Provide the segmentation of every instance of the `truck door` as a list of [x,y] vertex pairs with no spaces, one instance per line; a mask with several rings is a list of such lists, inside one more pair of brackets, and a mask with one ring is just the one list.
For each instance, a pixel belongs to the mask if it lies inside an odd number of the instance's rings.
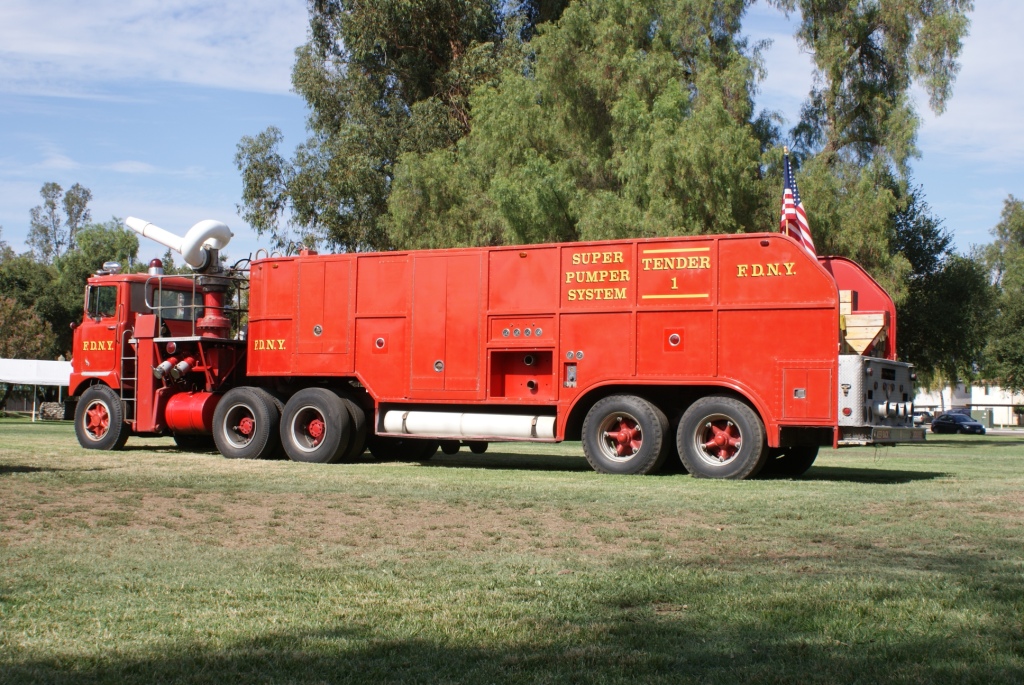
[[92,285],[87,288],[85,317],[78,331],[79,348],[74,353],[82,356],[81,370],[84,376],[103,376],[112,374],[116,369],[117,361],[119,357],[121,324],[123,311],[119,296],[119,287],[115,285]]

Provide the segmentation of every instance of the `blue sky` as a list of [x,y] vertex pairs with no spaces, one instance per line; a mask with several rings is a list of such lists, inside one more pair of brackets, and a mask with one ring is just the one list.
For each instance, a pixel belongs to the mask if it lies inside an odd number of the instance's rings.
[[[135,215],[180,234],[200,219],[215,218],[230,224],[236,236],[227,252],[238,257],[258,248],[259,240],[236,214],[242,185],[233,161],[237,140],[274,124],[284,132],[286,153],[304,139],[305,105],[289,90],[294,48],[306,40],[306,4],[301,0],[225,0],[216,4],[191,0],[93,0],[87,3],[64,0],[4,0],[0,8],[0,238],[23,251],[30,208],[40,203],[38,191],[47,180],[69,187],[78,181],[93,191],[93,220]],[[947,110],[940,118],[929,112],[923,92],[915,92],[923,122],[913,172],[935,214],[944,219],[961,251],[987,242],[1008,193],[1024,197],[1024,127],[1019,126],[1024,94],[1016,79],[1024,69],[1024,44],[1016,34],[1024,23],[1024,4],[1016,0],[980,0],[961,59],[963,67]],[[795,26],[775,10],[757,5],[749,11],[744,30],[754,40],[769,38],[774,42],[766,54],[767,79],[761,84],[757,107],[781,111],[792,126],[811,84],[811,63],[791,38]],[[144,239],[140,256],[147,259],[164,251]]]

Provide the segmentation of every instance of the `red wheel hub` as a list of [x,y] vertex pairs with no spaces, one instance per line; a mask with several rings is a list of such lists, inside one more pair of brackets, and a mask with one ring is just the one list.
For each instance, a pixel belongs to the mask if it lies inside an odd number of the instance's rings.
[[318,445],[322,440],[324,436],[326,426],[323,420],[318,418],[310,421],[307,427],[308,433],[313,439],[314,445]]
[[721,461],[725,461],[733,457],[739,450],[742,442],[740,433],[737,427],[731,420],[717,420],[706,425],[703,446],[707,453]]
[[237,429],[239,433],[245,436],[250,436],[254,433],[255,427],[255,422],[253,418],[249,417],[244,417],[239,423]]
[[98,439],[103,437],[109,429],[110,419],[106,406],[100,403],[95,403],[86,410],[86,423],[85,428],[94,438]]
[[610,440],[615,449],[617,456],[621,457],[628,456],[635,454],[639,451],[642,445],[642,439],[640,427],[636,422],[625,418],[620,418],[613,424],[612,428],[617,428],[617,430],[610,430],[605,432],[605,438]]

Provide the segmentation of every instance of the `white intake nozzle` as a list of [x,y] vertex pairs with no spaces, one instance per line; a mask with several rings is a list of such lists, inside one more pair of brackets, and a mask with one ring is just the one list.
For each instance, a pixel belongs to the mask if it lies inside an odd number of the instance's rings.
[[196,269],[202,268],[207,264],[203,248],[222,249],[228,244],[233,235],[227,225],[215,220],[203,220],[192,226],[183,238],[141,219],[129,216],[123,223],[141,235],[151,239],[181,254],[187,264]]

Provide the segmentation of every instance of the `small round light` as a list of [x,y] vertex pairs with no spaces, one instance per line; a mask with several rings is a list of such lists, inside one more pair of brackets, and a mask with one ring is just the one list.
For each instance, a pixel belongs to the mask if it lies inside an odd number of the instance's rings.
[[[167,343],[165,347],[167,354],[173,354],[177,351],[177,347],[176,343],[172,341]],[[159,261],[158,259],[154,261]]]

